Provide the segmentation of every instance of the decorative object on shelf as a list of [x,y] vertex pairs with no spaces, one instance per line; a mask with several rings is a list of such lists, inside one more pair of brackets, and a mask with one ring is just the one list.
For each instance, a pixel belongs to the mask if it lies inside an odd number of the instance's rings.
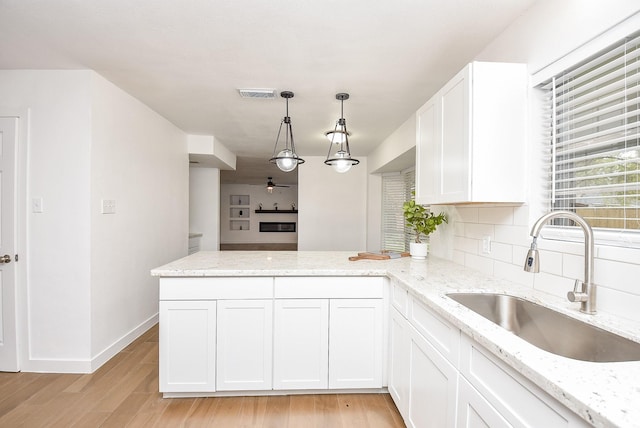
[[241,205],[245,206],[250,204],[250,196],[248,195],[230,195],[230,205]]
[[296,205],[295,203],[291,203],[291,210],[294,211],[296,210]]
[[[343,173],[349,171],[352,166],[359,164],[359,160],[352,158],[351,155],[349,145],[349,137],[350,133],[347,130],[346,121],[343,112],[343,101],[349,99],[349,93],[338,93],[335,98],[341,102],[341,116],[337,121],[334,130],[326,133],[325,134],[330,141],[329,152],[328,150],[327,158],[324,163],[333,167],[336,172]],[[334,144],[339,146],[337,152],[331,157]]]
[[[294,93],[289,91],[284,91],[280,94],[286,101],[286,115],[281,122],[277,136],[272,157],[269,161],[276,164],[281,171],[288,172],[293,171],[297,165],[306,162],[298,156],[295,150],[294,140],[292,131],[291,120],[288,111],[288,100],[294,96]],[[278,143],[284,123],[285,127],[285,145],[282,150],[278,151]]]
[[261,203],[259,203],[258,210],[262,210],[263,208],[263,204]]
[[[443,223],[448,223],[448,219],[445,213],[441,213],[437,215],[430,211],[424,206],[416,203],[414,198],[403,203],[403,212],[405,219],[406,225],[412,229],[415,234],[415,241],[410,243],[410,253],[412,258],[417,259],[426,259],[428,252],[428,242],[421,242],[421,235],[427,237],[436,230],[437,226]],[[411,193],[415,196],[415,192]]]
[[273,193],[273,189],[276,187],[279,187],[288,188],[291,186],[285,185],[279,185],[274,183],[272,177],[268,177],[268,179],[266,187],[268,193]]
[[272,205],[274,206],[274,210],[276,210],[277,212],[278,208],[278,203],[276,202]]

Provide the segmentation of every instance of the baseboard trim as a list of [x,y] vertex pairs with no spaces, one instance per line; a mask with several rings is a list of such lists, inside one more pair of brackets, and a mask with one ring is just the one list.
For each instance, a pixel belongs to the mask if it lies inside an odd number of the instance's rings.
[[94,372],[114,356],[152,327],[158,322],[158,315],[157,313],[143,322],[91,359],[83,360],[60,360],[30,359],[22,364],[22,372],[51,373],[85,374]]
[[91,360],[91,372],[94,372],[109,360],[156,324],[158,323],[158,315],[157,313],[126,334],[120,339],[105,349]]

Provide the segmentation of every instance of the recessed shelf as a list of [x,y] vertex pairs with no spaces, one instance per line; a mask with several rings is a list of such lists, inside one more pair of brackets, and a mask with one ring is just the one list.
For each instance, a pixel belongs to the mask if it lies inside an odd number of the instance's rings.
[[263,210],[257,209],[253,212],[258,213],[274,213],[293,214],[297,214],[298,212],[298,210]]
[[235,231],[241,231],[250,230],[250,222],[247,220],[231,220],[230,223],[230,230]]
[[250,196],[248,195],[230,195],[230,205],[250,205]]
[[233,218],[246,218],[250,217],[250,209],[248,208],[230,208],[230,217]]

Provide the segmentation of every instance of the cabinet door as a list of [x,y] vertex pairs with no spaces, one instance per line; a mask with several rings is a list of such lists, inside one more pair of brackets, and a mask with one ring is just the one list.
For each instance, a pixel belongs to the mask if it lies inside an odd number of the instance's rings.
[[217,389],[221,391],[242,390],[267,390],[272,389],[272,324],[273,304],[272,300],[218,300],[217,333]]
[[512,426],[498,413],[498,411],[494,408],[480,395],[478,391],[474,389],[462,375],[459,379],[458,402],[458,407],[457,428],[507,428]]
[[409,369],[410,373],[409,394],[408,425],[417,428],[429,428],[451,427],[455,425],[457,392],[457,382],[458,372],[429,342],[412,327],[410,327],[410,346]]
[[390,337],[388,390],[403,418],[407,419],[409,389],[409,352],[410,348],[409,325],[407,320],[394,308],[391,309],[390,326]]
[[331,299],[330,304],[329,355],[329,389],[358,388],[382,388],[383,328],[383,316],[382,299]]
[[422,107],[416,112],[416,177],[415,200],[419,203],[434,203],[440,198],[441,152],[440,107],[439,109],[440,95],[438,94],[432,98]]
[[328,385],[328,356],[329,304],[327,299],[284,299],[275,301],[274,316],[274,389],[326,389]]
[[442,88],[440,93],[442,133],[440,143],[441,159],[440,175],[436,178],[440,183],[438,203],[455,202],[471,200],[471,185],[470,178],[471,170],[470,141],[469,137],[470,127],[470,106],[469,102],[470,84],[469,67],[466,67]]
[[159,350],[159,376],[160,392],[197,392],[204,391],[211,392],[215,391],[215,369],[216,361],[215,357],[216,341],[216,301],[160,301],[159,308],[159,327],[160,331]]

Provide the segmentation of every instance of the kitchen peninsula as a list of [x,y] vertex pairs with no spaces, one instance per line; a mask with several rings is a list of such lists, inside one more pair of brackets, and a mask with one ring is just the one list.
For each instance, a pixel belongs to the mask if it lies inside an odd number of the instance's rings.
[[151,271],[160,278],[160,388],[166,397],[277,394],[366,391],[377,392],[388,390],[408,425],[421,426],[426,417],[440,419],[443,426],[466,426],[475,414],[491,426],[636,426],[640,420],[640,362],[596,363],[567,359],[538,349],[445,296],[451,292],[506,293],[530,300],[638,341],[638,326],[600,313],[596,317],[580,314],[574,304],[434,257],[422,262],[404,258],[380,261],[348,261],[349,252],[219,252],[199,252]]

